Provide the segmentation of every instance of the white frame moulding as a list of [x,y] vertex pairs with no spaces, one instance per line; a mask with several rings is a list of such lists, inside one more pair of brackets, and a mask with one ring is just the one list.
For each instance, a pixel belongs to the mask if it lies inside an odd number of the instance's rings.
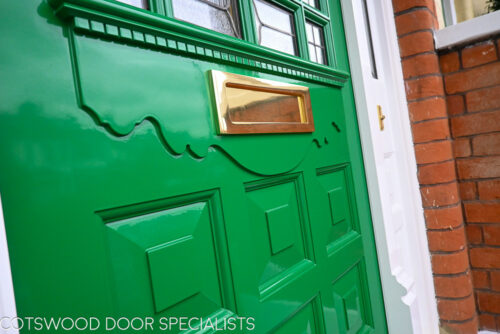
[[[376,5],[381,6],[383,17],[379,17],[373,24],[381,25],[391,65],[390,74],[392,85],[386,88],[391,92],[389,102],[395,106],[395,112],[391,115],[399,117],[395,123],[401,128],[395,134],[398,138],[398,163],[401,173],[409,182],[399,185],[406,196],[405,205],[406,215],[408,219],[404,232],[412,243],[404,246],[407,255],[405,269],[391,262],[391,255],[398,247],[386,234],[395,227],[383,219],[381,187],[378,182],[375,162],[376,143],[370,127],[368,111],[376,110],[376,106],[367,106],[367,94],[374,94],[365,89],[365,85],[361,60],[361,35],[365,34],[363,13],[361,0],[341,0],[347,41],[353,86],[363,152],[378,257],[389,333],[439,334],[439,324],[424,217],[417,176],[417,169],[406,97],[393,10],[391,0],[382,0]],[[413,267],[413,275],[407,276],[406,267]],[[411,292],[405,281],[412,281]]]

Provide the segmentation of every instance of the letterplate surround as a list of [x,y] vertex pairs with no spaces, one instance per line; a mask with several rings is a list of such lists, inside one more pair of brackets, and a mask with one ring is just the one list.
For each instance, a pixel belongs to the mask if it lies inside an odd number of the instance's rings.
[[213,84],[213,96],[215,100],[218,126],[217,130],[219,135],[242,134],[298,133],[309,133],[315,131],[309,91],[308,87],[230,73],[214,70],[210,70]]

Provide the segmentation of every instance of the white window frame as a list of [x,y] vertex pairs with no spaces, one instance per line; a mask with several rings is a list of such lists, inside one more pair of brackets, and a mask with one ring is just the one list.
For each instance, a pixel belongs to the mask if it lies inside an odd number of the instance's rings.
[[[483,15],[463,22],[446,27],[435,32],[435,39],[436,49],[440,50],[449,48],[485,38],[491,35],[494,35],[500,33],[500,10]],[[454,0],[446,0],[450,2]]]
[[[443,11],[443,14],[446,26],[450,26],[456,24],[457,24],[457,20],[455,7],[454,0],[442,0]],[[440,1],[442,1],[441,0],[437,0]]]

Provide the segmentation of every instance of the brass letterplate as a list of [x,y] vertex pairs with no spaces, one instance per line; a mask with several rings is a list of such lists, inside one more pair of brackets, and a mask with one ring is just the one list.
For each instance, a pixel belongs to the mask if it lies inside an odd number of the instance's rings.
[[212,69],[213,91],[217,110],[218,134],[252,134],[275,133],[293,133],[314,132],[314,126],[309,91],[307,87],[218,71]]

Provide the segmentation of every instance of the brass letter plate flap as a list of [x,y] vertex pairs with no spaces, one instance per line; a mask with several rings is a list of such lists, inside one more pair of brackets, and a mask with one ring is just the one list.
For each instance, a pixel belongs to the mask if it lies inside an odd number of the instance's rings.
[[218,134],[252,134],[275,133],[293,133],[314,132],[314,126],[309,91],[307,87],[218,71],[212,70],[213,87],[217,110]]

